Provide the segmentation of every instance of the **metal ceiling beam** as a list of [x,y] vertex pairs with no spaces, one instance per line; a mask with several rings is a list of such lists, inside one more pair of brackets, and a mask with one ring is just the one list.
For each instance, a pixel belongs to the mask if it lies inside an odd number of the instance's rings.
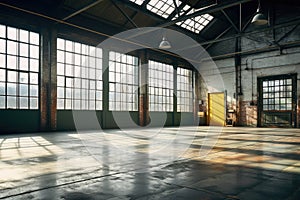
[[237,37],[250,36],[254,34],[272,30],[273,28],[276,29],[285,27],[294,25],[298,23],[300,23],[300,17],[293,20],[276,25],[273,26],[275,27],[269,27],[261,29],[254,31],[249,32],[245,32],[222,38],[212,40],[200,43],[201,45],[205,45],[209,44],[214,43],[225,41],[237,38]]
[[296,30],[296,27],[297,29],[300,24],[300,21],[299,23],[295,25],[292,29],[285,34],[279,39],[277,41],[278,43],[282,41],[282,40],[288,36]]
[[222,3],[212,6],[209,7],[205,9],[200,10],[191,14],[179,17],[176,19],[159,25],[159,27],[167,27],[172,25],[178,22],[187,20],[188,19],[205,14],[216,12],[221,10],[224,9],[235,6],[252,1],[254,0],[230,0],[230,1],[226,3]]
[[237,32],[238,34],[240,31],[238,28],[227,14],[223,9],[221,11],[226,18],[230,23],[232,26]]
[[168,16],[167,20],[171,20],[176,16],[177,12],[179,17],[180,11],[185,7],[183,6],[187,5],[187,0],[183,2],[178,6],[178,13],[177,10],[175,10]]
[[178,16],[180,11],[176,2],[176,0],[173,0],[173,2],[175,6],[175,10],[173,11],[176,11],[178,14]]
[[[236,34],[232,36],[222,37],[224,35],[230,30],[231,30],[231,26],[218,36],[215,39],[207,41],[200,43],[200,45],[208,45],[205,49],[211,48],[209,47],[213,45],[212,44],[225,41],[234,39],[240,37],[247,37],[250,39],[251,36],[258,33],[262,33],[263,32],[272,30],[274,28],[276,29],[294,25],[300,23],[300,17],[294,20],[283,23],[276,25],[273,26],[275,27],[270,27],[249,32],[244,32]],[[184,50],[192,48],[194,48],[197,46],[190,46],[183,49],[179,49],[182,50]]]
[[94,2],[85,6],[82,8],[76,11],[62,19],[64,21],[65,21],[85,11],[95,6],[104,0],[98,0]]
[[135,28],[139,28],[136,24],[123,10],[113,1],[110,2],[122,13],[122,14],[126,19],[127,17],[127,19]]
[[[140,12],[141,12],[146,15],[157,21],[159,23],[161,23],[167,20],[158,15],[148,10],[142,6],[140,6],[128,0],[110,0],[118,3],[119,3],[135,11]],[[197,34],[191,32],[187,30],[183,30],[183,28],[175,26],[174,25],[174,30],[180,30],[180,32],[183,32],[194,39],[197,40],[196,37],[200,38],[199,37],[199,35],[195,35]],[[128,39],[133,38],[137,36],[141,34],[135,34],[131,36]],[[143,32],[143,34],[147,33],[149,32]],[[159,28],[161,27],[157,26],[155,26]],[[153,31],[148,31],[151,32]],[[201,39],[203,39],[202,37]]]
[[162,22],[164,21],[164,19],[158,15],[155,14],[146,9],[145,7],[141,6],[138,5],[128,0],[110,0],[115,2],[118,3],[123,4],[124,6],[129,8],[135,11],[141,12],[146,15],[157,21]]
[[146,8],[147,4],[152,0],[144,0],[144,1],[141,6],[144,8]]
[[[231,26],[229,27],[215,38],[215,39],[219,39],[220,38],[226,34],[230,31],[232,27]],[[208,45],[205,47],[205,50],[207,50],[214,44],[212,43]]]

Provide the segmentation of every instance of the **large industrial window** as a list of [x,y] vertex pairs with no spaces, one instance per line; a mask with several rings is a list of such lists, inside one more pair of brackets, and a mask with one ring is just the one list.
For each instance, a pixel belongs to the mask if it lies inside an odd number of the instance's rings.
[[102,49],[92,46],[58,38],[57,43],[57,108],[60,109],[89,110],[102,110]]
[[295,98],[296,100],[296,85],[297,75],[282,75],[278,76],[264,77],[258,79],[259,87],[259,117],[258,126],[276,126],[287,127],[296,126],[296,106],[292,106],[296,104]]
[[192,112],[193,110],[193,89],[192,71],[187,69],[179,68],[177,68],[177,111],[180,112]]
[[34,32],[2,25],[0,25],[0,109],[38,109],[39,89],[38,91],[39,83],[39,34]]
[[138,58],[133,56],[122,54],[115,52],[111,51],[109,54],[109,110],[118,111],[138,111]]
[[149,110],[152,111],[173,111],[173,78],[174,70],[172,65],[170,65],[149,60],[149,98],[150,96],[149,103],[150,107]]
[[269,80],[263,81],[263,109],[264,111],[273,110],[291,110],[292,108],[292,80],[291,78],[289,79],[273,80]]

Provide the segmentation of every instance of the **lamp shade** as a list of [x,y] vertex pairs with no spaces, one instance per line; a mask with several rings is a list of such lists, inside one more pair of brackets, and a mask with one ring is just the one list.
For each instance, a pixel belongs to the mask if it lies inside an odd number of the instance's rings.
[[268,20],[262,12],[258,10],[258,11],[253,18],[251,22],[252,24],[257,25],[263,25],[268,24]]
[[171,47],[171,45],[169,41],[167,41],[166,37],[163,37],[163,38],[159,46],[159,49],[170,49]]

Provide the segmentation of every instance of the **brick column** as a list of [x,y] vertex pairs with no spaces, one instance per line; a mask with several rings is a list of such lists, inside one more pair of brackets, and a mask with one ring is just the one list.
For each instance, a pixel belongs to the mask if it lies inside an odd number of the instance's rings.
[[148,59],[147,52],[144,50],[143,49],[140,53],[139,60],[140,60],[139,67],[140,68],[139,73],[139,125],[141,126],[145,126],[150,123],[149,110],[149,101],[148,82]]
[[47,131],[56,130],[57,120],[57,53],[56,49],[57,43],[57,31],[52,27],[45,28],[41,31],[40,50],[40,86],[39,90],[40,92],[40,101],[39,105],[40,109],[40,131]]

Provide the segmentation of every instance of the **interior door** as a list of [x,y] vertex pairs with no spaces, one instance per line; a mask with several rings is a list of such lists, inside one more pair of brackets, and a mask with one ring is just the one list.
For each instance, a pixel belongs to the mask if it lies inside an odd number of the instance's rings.
[[217,126],[225,126],[225,104],[225,94],[223,93],[209,93],[208,96],[208,125]]

